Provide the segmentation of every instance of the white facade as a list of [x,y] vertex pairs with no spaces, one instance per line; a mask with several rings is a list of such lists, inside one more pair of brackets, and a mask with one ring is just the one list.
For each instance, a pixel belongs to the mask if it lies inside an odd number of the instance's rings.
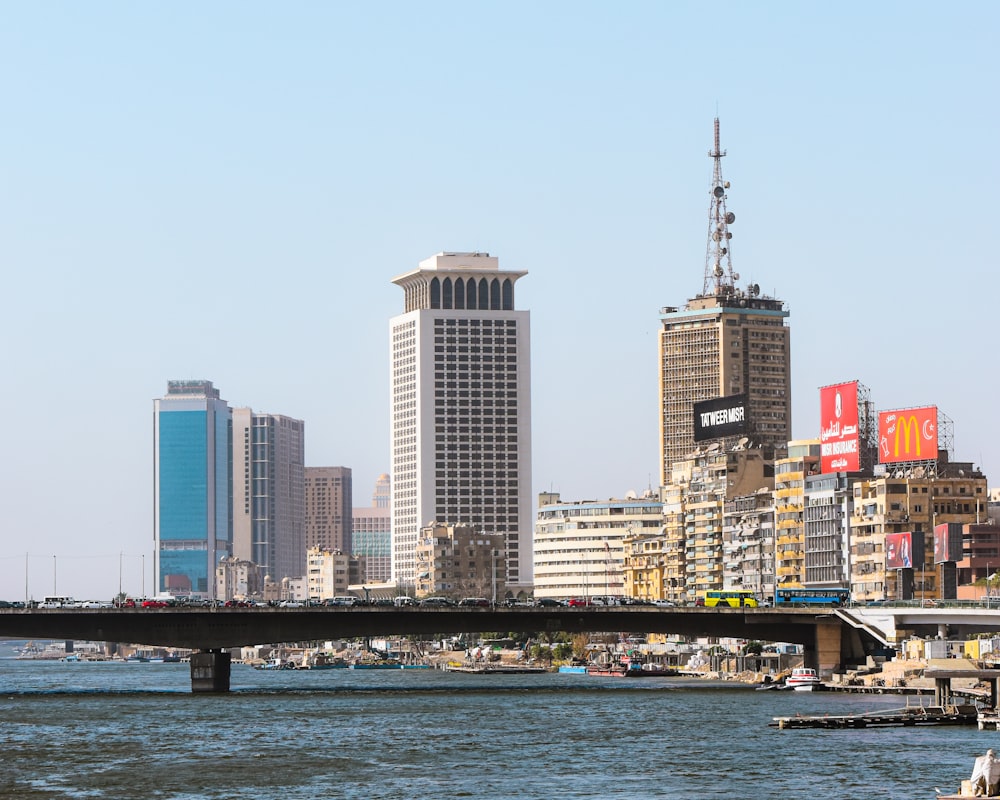
[[625,538],[662,530],[664,505],[657,496],[603,501],[562,502],[558,493],[547,493],[540,496],[534,543],[534,597],[568,598],[600,595],[623,596],[628,593],[624,584]]
[[499,270],[498,259],[483,253],[441,253],[419,263],[418,268],[392,280],[405,291],[404,313],[391,319],[392,543],[392,576],[397,585],[412,585],[415,574],[415,552],[421,528],[431,523],[471,526],[488,534],[502,534],[506,540],[507,585],[516,590],[530,588],[532,581],[532,537],[529,312],[514,309],[514,283],[527,272]]

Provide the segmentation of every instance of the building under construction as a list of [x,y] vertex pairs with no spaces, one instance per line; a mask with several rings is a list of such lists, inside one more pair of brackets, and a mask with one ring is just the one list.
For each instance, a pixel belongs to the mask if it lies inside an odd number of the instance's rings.
[[790,342],[786,320],[789,313],[780,300],[762,294],[756,282],[738,289],[739,274],[733,271],[730,227],[735,221],[735,214],[727,209],[729,183],[722,177],[721,160],[726,154],[719,145],[719,119],[714,120],[714,149],[708,153],[714,164],[709,210],[709,221],[703,289],[683,307],[662,307],[659,341],[661,424],[661,485],[669,483],[673,463],[696,451],[695,403],[740,395],[739,433],[714,438],[726,448],[737,445],[764,450],[767,458],[781,457],[790,437],[791,413]]

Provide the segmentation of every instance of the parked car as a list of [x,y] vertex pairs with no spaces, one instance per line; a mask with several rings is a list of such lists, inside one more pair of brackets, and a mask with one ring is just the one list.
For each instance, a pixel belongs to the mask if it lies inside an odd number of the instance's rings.
[[284,608],[303,608],[305,604],[301,601],[293,600],[284,600],[279,603],[279,607]]
[[562,607],[567,604],[562,601],[553,598],[544,597],[534,599],[534,605],[537,607]]
[[445,597],[428,597],[420,600],[420,606],[425,607],[447,607],[454,606],[455,602],[449,598]]
[[141,607],[145,609],[156,609],[169,607],[170,604],[165,600],[152,599],[142,600]]
[[459,606],[466,607],[490,607],[491,603],[488,599],[480,597],[468,597],[462,599],[458,604]]
[[618,606],[622,604],[619,598],[614,596],[604,596],[596,595],[590,598],[591,605],[598,606]]
[[363,601],[356,597],[352,596],[336,596],[332,598],[328,598],[325,602],[325,606],[332,606],[351,607],[363,605]]
[[591,598],[586,598],[574,597],[570,598],[567,604],[570,607],[584,607],[592,605]]
[[405,595],[394,598],[393,603],[394,607],[406,607],[417,606],[418,602],[413,598]]
[[657,607],[676,607],[677,604],[674,601],[662,599],[652,601],[652,604]]

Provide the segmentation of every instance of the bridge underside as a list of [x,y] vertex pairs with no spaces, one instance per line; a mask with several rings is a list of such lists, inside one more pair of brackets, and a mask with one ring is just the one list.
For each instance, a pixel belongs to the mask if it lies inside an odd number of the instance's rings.
[[483,609],[447,608],[441,609],[325,608],[295,609],[200,609],[172,608],[152,610],[30,610],[0,611],[0,636],[128,642],[195,649],[225,648],[257,644],[388,635],[423,635],[501,631],[542,632],[602,632],[671,633],[686,636],[730,637],[809,644],[814,643],[816,622],[824,616],[808,610],[775,612],[764,609],[652,609],[645,607],[622,607],[574,609],[542,608]]
[[465,609],[325,608],[295,609],[198,609],[174,608],[151,610],[21,610],[0,612],[0,637],[70,639],[137,643],[202,651],[192,662],[192,686],[195,691],[227,691],[229,686],[229,661],[224,649],[257,644],[398,635],[423,636],[482,632],[581,633],[607,632],[672,634],[690,637],[728,637],[804,645],[806,663],[827,677],[845,664],[864,659],[862,636],[833,615],[812,610],[733,609],[618,607],[572,609],[558,608]]

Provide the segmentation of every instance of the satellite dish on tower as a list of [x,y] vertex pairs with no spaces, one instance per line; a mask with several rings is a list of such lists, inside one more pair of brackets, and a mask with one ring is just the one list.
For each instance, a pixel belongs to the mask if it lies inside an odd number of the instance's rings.
[[735,214],[732,212],[728,212],[726,215],[726,223],[731,224],[735,222]]
[[722,186],[716,186],[713,193],[715,197],[720,198],[724,195],[724,190]]

